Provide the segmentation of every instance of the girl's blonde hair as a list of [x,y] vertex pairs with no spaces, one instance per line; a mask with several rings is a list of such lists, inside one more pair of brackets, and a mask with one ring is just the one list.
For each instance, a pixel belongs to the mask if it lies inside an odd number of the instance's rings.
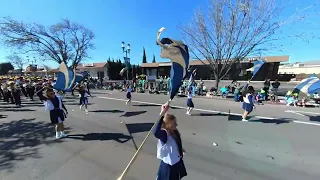
[[171,122],[177,119],[176,118],[173,114],[168,114],[167,112],[164,116],[164,120],[163,118],[164,121],[162,125],[162,128],[167,130],[169,134],[171,134],[174,132],[170,132],[170,131],[169,127],[168,127]]

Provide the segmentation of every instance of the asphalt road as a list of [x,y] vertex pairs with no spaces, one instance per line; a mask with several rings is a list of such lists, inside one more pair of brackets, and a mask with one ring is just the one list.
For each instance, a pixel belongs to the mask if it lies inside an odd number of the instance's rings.
[[[69,116],[65,123],[70,137],[59,140],[54,140],[54,128],[50,126],[48,112],[44,112],[42,103],[24,101],[24,108],[11,108],[1,102],[0,109],[0,180],[55,180],[59,179],[78,180],[115,180],[121,173],[157,118],[162,104],[168,99],[165,95],[133,94],[133,106],[125,106],[125,94],[121,92],[98,91],[93,93],[95,97],[90,102],[88,116],[76,106],[79,99],[65,98],[66,105],[69,110]],[[252,122],[241,122],[241,104],[226,100],[194,98],[196,109],[191,117],[185,114],[186,98],[176,98],[173,102],[173,108],[169,111],[177,116],[180,131],[182,135],[183,145],[186,151],[185,162],[188,173],[186,180],[288,180],[318,180],[320,176],[320,158],[319,154],[320,142],[318,138],[320,125],[319,108],[298,108],[275,105],[268,105],[258,106],[251,116]],[[124,180],[146,180],[155,179],[159,162],[156,158],[156,139],[152,136],[147,141],[143,149]],[[212,144],[217,142],[218,146]]]

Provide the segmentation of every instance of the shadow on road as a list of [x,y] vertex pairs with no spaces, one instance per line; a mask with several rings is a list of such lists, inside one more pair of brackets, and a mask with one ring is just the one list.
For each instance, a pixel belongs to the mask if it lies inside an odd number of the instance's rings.
[[271,119],[262,119],[264,118],[257,120],[253,120],[249,122],[254,122],[269,123],[273,123],[278,125],[279,124],[289,123],[293,120],[288,118]]
[[0,115],[0,119],[5,118],[7,118],[7,115]]
[[39,145],[44,144],[48,144],[53,143],[58,141],[46,141],[46,138],[54,137],[54,128],[48,123],[41,122],[37,121],[36,122],[34,117],[33,119],[24,119],[7,122],[0,124],[0,171],[5,170],[10,172],[14,171],[14,166],[20,162],[26,159],[31,158],[41,158],[41,157],[38,151]]
[[[286,118],[272,119],[268,119],[260,118],[256,120],[254,119],[250,120],[253,117],[249,117],[249,121],[249,122],[253,122],[258,123],[256,122],[265,123],[271,123],[278,124],[289,123],[293,120],[292,119]],[[200,113],[198,114],[192,114],[192,116],[225,116],[230,121],[240,121],[242,120],[242,116],[240,115],[227,114],[217,113]]]
[[128,130],[130,134],[136,133],[149,131],[153,125],[153,123],[134,123],[130,124],[126,124]]
[[30,111],[34,111],[36,110],[28,109],[22,109],[18,108],[12,109],[14,108],[10,109],[0,109],[0,112],[8,111],[13,112],[25,112]]
[[192,116],[220,116],[224,114],[216,113],[200,113],[198,114],[192,114]]
[[[64,102],[64,105],[79,105],[79,102]],[[92,105],[94,103],[88,103],[88,105]]]
[[316,122],[320,122],[320,116],[317,116],[307,115],[303,114],[308,117],[310,121]]
[[122,113],[125,111],[117,110],[94,110],[89,112],[100,112],[113,113]]
[[148,112],[146,111],[133,111],[131,112],[127,112],[124,114],[119,117],[128,117],[135,116]]
[[[131,106],[144,107],[161,107],[161,105],[153,104],[136,104]],[[172,109],[181,109],[183,108],[173,107],[169,107]]]
[[43,103],[41,102],[30,101],[28,102],[22,101],[22,104],[25,105],[25,104],[30,105],[43,105]]
[[4,109],[17,108],[22,108],[17,106],[13,105],[15,106],[9,105],[10,106],[6,105],[8,106],[0,106],[0,108]]
[[121,133],[90,133],[86,134],[74,134],[68,135],[68,137],[66,138],[75,139],[86,141],[100,140],[101,141],[109,140],[113,140],[120,143],[124,143],[128,141],[133,137],[126,135],[125,135]]

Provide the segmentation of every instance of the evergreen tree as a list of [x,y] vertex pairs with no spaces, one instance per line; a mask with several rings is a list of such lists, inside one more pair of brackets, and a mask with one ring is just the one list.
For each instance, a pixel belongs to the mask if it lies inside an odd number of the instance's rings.
[[156,63],[155,55],[153,53],[153,58],[152,63]]
[[145,48],[143,48],[143,56],[142,63],[147,63],[146,52],[145,53]]

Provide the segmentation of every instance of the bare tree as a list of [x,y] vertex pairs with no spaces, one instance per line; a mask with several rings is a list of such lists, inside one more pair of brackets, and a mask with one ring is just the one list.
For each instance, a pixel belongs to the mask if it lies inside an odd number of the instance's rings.
[[22,74],[23,66],[27,64],[28,62],[19,56],[20,55],[13,54],[11,55],[10,55],[6,57],[10,63],[18,69],[22,71],[21,72]]
[[4,44],[10,47],[16,48],[22,53],[37,53],[44,60],[52,60],[58,63],[64,62],[74,68],[85,58],[89,57],[88,56],[87,51],[94,48],[92,42],[94,38],[93,32],[81,25],[76,23],[71,22],[66,19],[61,22],[48,27],[35,23],[31,23],[19,22],[10,18],[3,18],[0,22],[0,36],[3,40]]
[[[302,20],[306,16],[296,13],[282,20],[280,16],[283,9],[277,4],[275,0],[212,0],[210,5],[208,11],[201,9],[196,11],[193,21],[189,24],[181,27],[181,30],[187,45],[188,45],[193,56],[197,59],[202,61],[202,63],[207,64],[202,60],[207,60],[210,68],[216,80],[216,87],[218,87],[219,81],[227,75],[233,64],[238,63],[249,56],[254,56],[259,57],[263,53],[275,47],[276,41],[280,39],[282,26],[290,23]],[[314,6],[309,6],[299,12],[305,11]]]

